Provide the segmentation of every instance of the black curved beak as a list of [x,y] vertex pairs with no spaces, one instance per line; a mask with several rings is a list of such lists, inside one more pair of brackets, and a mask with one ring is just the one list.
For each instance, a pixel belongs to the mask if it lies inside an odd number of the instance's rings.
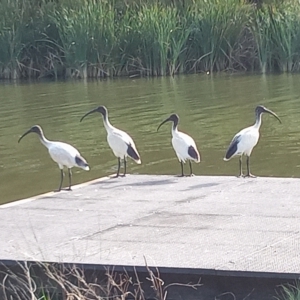
[[280,118],[279,118],[277,114],[270,110],[265,108],[265,112],[270,114],[274,116],[276,118],[277,118],[280,123],[282,123]]
[[32,132],[32,130],[30,129],[27,131],[19,138],[18,143],[22,140],[22,138],[26,136],[28,134]]
[[81,123],[83,119],[90,114],[95,113],[93,112],[98,112],[98,108],[94,109],[86,113],[80,120]]
[[165,120],[158,126],[157,131],[158,133],[159,128],[164,124],[169,121],[171,121],[170,118],[168,118]]

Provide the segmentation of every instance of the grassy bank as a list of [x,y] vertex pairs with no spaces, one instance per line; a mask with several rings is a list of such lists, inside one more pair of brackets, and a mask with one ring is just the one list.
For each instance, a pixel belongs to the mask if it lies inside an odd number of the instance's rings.
[[300,4],[297,0],[271,1],[259,7],[240,0],[188,0],[184,1],[132,0],[99,1],[95,0],[1,0],[0,11],[0,78],[21,78],[64,77],[93,78],[119,76],[159,76],[198,72],[235,70],[269,72],[275,71],[296,72],[300,70],[300,34],[298,30],[300,23]]

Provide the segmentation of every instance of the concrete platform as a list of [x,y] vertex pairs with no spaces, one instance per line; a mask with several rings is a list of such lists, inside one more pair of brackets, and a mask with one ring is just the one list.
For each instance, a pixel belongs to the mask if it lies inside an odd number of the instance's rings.
[[75,186],[72,192],[51,193],[28,199],[0,206],[0,261],[19,260],[77,263],[120,266],[145,266],[145,258],[149,266],[160,267],[169,272],[192,274],[221,275],[297,279],[300,275],[300,207],[300,179],[266,178],[243,179],[232,177],[190,177],[181,178],[168,176],[129,175],[124,178],[104,178],[86,184]]

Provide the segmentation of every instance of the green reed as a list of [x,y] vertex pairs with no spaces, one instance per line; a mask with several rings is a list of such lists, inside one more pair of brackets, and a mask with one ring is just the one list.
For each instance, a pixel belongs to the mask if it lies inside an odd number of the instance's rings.
[[[48,69],[53,69],[53,62],[62,60],[57,56],[57,49],[53,50],[55,48],[47,38],[48,33],[53,34],[53,27],[50,26],[48,16],[53,7],[52,3],[45,1],[9,0],[1,0],[0,11],[0,77],[5,78],[16,79],[22,77],[30,78],[31,77],[40,77],[42,73],[48,74]],[[52,56],[52,64],[50,61]]]
[[238,61],[236,57],[234,57],[241,35],[246,25],[250,9],[247,5],[241,6],[239,1],[233,0],[224,1],[218,0],[213,0],[211,1],[207,1],[199,2],[198,6],[195,6],[193,11],[191,11],[192,25],[192,33],[188,47],[189,49],[190,68],[196,71],[220,71],[229,69]]
[[20,71],[22,64],[22,57],[23,51],[26,45],[32,39],[31,32],[25,29],[28,28],[30,19],[29,14],[30,8],[26,7],[26,4],[18,0],[15,1],[11,0],[2,0],[0,7],[0,58],[1,68],[0,72],[2,77],[15,79],[19,77]]
[[257,56],[259,64],[259,69],[262,73],[266,73],[266,71],[273,71],[272,56],[271,27],[272,26],[271,19],[270,11],[268,7],[264,7],[259,10],[254,14],[253,18],[250,23],[251,28],[255,43],[255,47],[257,51]]
[[87,77],[87,63],[88,59],[87,55],[90,36],[90,21],[89,4],[84,5],[83,1],[76,0],[72,1],[65,0],[60,3],[60,7],[53,12],[52,20],[58,30],[58,36],[55,42],[61,45],[63,51],[67,77],[72,76]]
[[181,17],[177,8],[170,6],[164,6],[159,3],[155,3],[149,6],[147,5],[142,5],[136,15],[137,16],[132,16],[134,20],[132,24],[132,32],[135,36],[136,50],[134,60],[140,62],[144,74],[154,76],[172,75],[178,72],[179,69],[183,69],[183,63],[180,58],[188,37],[189,35],[189,29],[184,18]]
[[264,73],[276,70],[286,72],[296,71],[298,67],[299,63],[300,37],[298,30],[300,23],[300,15],[299,4],[292,0],[276,4],[276,6],[271,4],[265,5],[259,10],[255,12],[250,22],[250,27],[255,41],[254,45],[257,50],[257,56],[259,63],[259,70]]
[[286,3],[283,7],[281,4],[278,8],[273,8],[272,13],[270,13],[271,23],[271,34],[273,45],[272,51],[274,58],[274,62],[280,71],[287,72],[293,71],[294,65],[296,69],[299,62],[300,40],[299,27],[300,29],[300,11],[299,6],[292,6]]
[[89,70],[95,74],[93,77],[109,76],[113,76],[117,75],[119,67],[119,44],[116,36],[118,20],[117,22],[113,5],[113,1],[94,1],[93,3],[89,8],[89,35],[88,52]]
[[192,0],[111,0],[55,0],[1,0],[0,11],[0,77],[4,78],[60,76],[81,78],[92,77],[119,76],[161,76],[195,72],[209,72],[230,70],[272,71],[299,71],[300,35],[298,31],[300,20],[300,9],[296,0],[270,1],[258,8],[242,0],[212,0],[208,1]]

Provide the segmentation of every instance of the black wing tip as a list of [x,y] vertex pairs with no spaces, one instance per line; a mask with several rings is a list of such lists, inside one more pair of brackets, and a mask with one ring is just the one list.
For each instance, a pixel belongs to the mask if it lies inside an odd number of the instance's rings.
[[229,160],[233,157],[237,150],[237,146],[238,144],[239,143],[235,142],[231,144],[228,149],[225,155],[224,160]]
[[193,159],[197,161],[200,160],[199,154],[197,150],[192,146],[189,146],[188,151],[188,155]]
[[129,144],[127,149],[127,153],[129,157],[130,157],[134,160],[136,161],[140,161],[140,158],[137,152],[132,145]]
[[227,152],[225,155],[224,160],[226,161],[231,159],[232,157],[232,155],[231,154]]
[[78,156],[76,156],[75,159],[76,164],[80,167],[85,168],[87,170],[89,169],[89,165],[88,164],[82,157]]

